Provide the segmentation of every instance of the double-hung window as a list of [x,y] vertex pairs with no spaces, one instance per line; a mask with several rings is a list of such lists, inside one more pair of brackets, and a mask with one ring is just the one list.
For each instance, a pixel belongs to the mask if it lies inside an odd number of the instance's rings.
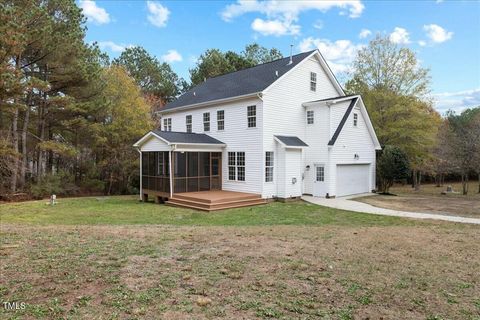
[[314,124],[314,111],[312,110],[308,110],[307,113],[307,124]]
[[210,131],[210,113],[208,112],[204,113],[203,114],[203,119],[204,131]]
[[252,128],[256,127],[256,106],[248,106],[247,109],[247,118],[248,128]]
[[265,182],[273,182],[274,166],[274,152],[268,151],[265,154]]
[[192,131],[192,115],[187,115],[186,118],[186,132],[191,133]]
[[224,116],[224,110],[218,110],[217,113],[217,130],[219,131],[224,130],[225,119]]
[[164,131],[172,131],[172,119],[170,118],[164,118]]
[[245,152],[228,152],[228,179],[231,181],[245,181]]
[[310,90],[315,92],[316,90],[317,78],[317,74],[315,72],[311,72],[310,75]]
[[354,126],[356,127],[358,123],[358,115],[357,113],[353,113],[353,126]]

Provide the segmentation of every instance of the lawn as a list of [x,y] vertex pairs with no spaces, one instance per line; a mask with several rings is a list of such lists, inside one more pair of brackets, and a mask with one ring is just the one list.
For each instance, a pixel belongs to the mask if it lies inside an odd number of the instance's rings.
[[[415,191],[410,185],[397,185],[391,188],[389,191],[397,196],[388,196],[382,195],[370,197],[365,197],[354,199],[366,203],[379,207],[397,210],[452,215],[468,217],[480,218],[480,193],[478,193],[478,182],[474,181],[469,183],[469,192],[466,196],[461,194],[461,183],[446,183],[444,187],[437,187],[433,184],[428,184],[422,185],[419,191]],[[451,185],[456,193],[451,193],[444,195],[440,193],[446,189],[447,185]]]
[[132,197],[61,199],[56,207],[48,207],[44,201],[0,205],[1,231],[0,297],[2,301],[26,302],[26,309],[16,311],[0,309],[0,318],[88,319],[334,319],[480,319],[480,307],[480,234],[478,226],[440,222],[411,220],[334,210],[301,202],[285,204],[273,203],[263,206],[206,213],[139,202]]

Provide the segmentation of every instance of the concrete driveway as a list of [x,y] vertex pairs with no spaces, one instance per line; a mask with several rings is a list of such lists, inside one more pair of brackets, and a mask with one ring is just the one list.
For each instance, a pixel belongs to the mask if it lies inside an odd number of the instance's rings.
[[333,208],[357,212],[391,216],[421,219],[430,219],[454,222],[476,224],[480,224],[480,219],[436,214],[417,212],[412,212],[400,211],[376,207],[369,204],[364,203],[352,200],[354,198],[366,196],[376,196],[376,194],[366,193],[368,194],[361,194],[350,196],[329,199],[303,195],[302,199],[311,203]]

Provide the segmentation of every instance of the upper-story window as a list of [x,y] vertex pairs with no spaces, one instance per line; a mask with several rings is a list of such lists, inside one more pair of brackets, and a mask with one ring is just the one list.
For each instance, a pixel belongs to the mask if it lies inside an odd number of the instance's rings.
[[204,113],[203,114],[203,119],[204,131],[210,131],[210,113],[208,112]]
[[316,91],[317,78],[317,74],[314,72],[310,72],[310,90],[312,91]]
[[353,125],[356,127],[358,123],[358,115],[357,113],[353,113]]
[[224,118],[224,110],[218,110],[217,113],[217,130],[219,131],[224,130],[225,119]]
[[186,115],[186,132],[191,133],[192,131],[192,115]]
[[164,131],[172,131],[172,119],[170,118],[164,118]]
[[307,113],[307,124],[314,124],[314,111],[312,110],[308,110]]
[[256,127],[256,106],[248,106],[247,109],[247,118],[248,128],[251,128]]

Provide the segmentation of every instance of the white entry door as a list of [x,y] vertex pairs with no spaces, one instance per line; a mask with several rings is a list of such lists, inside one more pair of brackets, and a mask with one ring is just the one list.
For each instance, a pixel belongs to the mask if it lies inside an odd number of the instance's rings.
[[325,172],[325,166],[322,164],[314,164],[313,185],[313,196],[321,197],[325,197],[326,193]]

